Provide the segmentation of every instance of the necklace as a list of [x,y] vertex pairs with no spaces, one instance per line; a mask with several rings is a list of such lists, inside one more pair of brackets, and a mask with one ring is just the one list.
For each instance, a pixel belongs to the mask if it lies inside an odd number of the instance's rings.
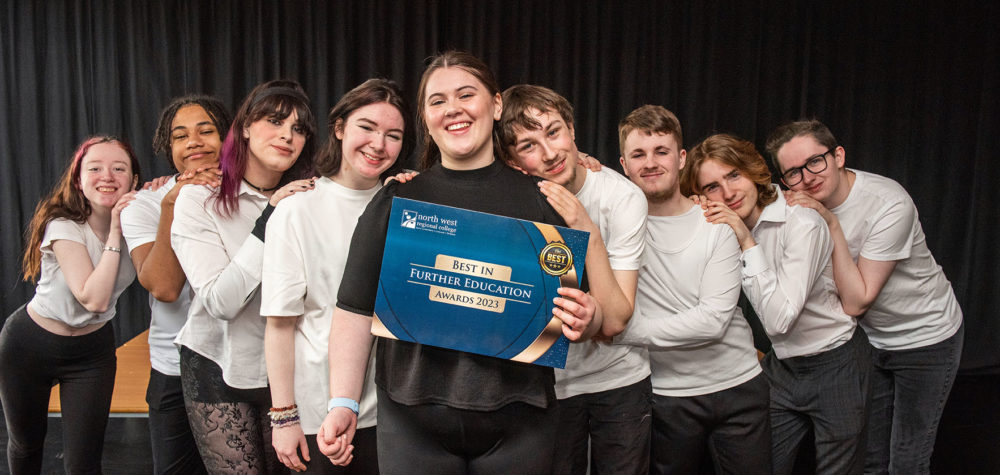
[[277,190],[281,186],[279,182],[279,184],[271,188],[263,188],[256,185],[250,182],[245,178],[243,178],[243,182],[247,184],[247,185],[261,193],[265,193]]

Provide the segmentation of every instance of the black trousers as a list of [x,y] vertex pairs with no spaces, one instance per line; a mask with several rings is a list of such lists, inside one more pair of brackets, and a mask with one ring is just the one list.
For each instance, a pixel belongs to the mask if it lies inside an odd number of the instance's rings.
[[651,460],[651,474],[684,474],[697,473],[706,451],[710,454],[717,473],[732,473],[769,475],[771,471],[771,444],[769,410],[769,386],[765,375],[761,373],[750,380],[734,387],[708,394],[686,397],[676,397],[653,395],[653,420]]
[[379,466],[383,474],[547,474],[551,471],[553,450],[556,443],[557,414],[554,406],[541,408],[522,403],[512,403],[493,411],[477,411],[460,409],[438,404],[405,405],[394,402],[383,389],[378,388],[378,422],[377,427]]
[[186,413],[180,376],[170,376],[151,368],[149,383],[147,389],[146,400],[149,406],[149,426],[153,460],[153,469],[155,474],[163,474],[194,475],[207,473],[198,451]]
[[52,385],[59,383],[63,425],[64,467],[69,474],[100,473],[105,431],[108,419],[116,371],[115,341],[113,327],[109,324],[89,334],[78,336],[62,336],[51,333],[37,325],[22,306],[8,318],[0,335],[0,395],[9,438],[7,446],[8,463],[12,474],[36,474],[41,471],[44,440],[47,428],[47,414]]
[[649,472],[651,401],[652,391],[650,377],[630,385],[605,391],[578,395],[558,401],[560,447],[555,454],[553,475],[572,475],[586,473],[589,465],[591,475],[614,474],[623,475],[632,474],[641,475]]

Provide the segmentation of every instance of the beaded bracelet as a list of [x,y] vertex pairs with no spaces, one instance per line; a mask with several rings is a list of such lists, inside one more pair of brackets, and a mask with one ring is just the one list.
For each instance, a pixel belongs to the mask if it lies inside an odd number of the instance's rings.
[[271,407],[268,413],[271,421],[271,426],[277,428],[290,426],[299,424],[300,420],[299,416],[299,412],[296,404],[284,407]]
[[288,418],[278,419],[271,419],[271,427],[275,428],[279,428],[297,425],[300,423],[300,419],[297,414]]
[[291,410],[297,408],[297,404],[291,404],[291,405],[283,407],[271,407],[269,411],[269,413],[274,412],[282,412]]

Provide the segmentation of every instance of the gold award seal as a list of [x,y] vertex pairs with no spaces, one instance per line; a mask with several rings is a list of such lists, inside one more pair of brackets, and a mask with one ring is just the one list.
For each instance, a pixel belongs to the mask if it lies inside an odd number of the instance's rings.
[[571,250],[562,242],[551,242],[543,248],[539,255],[539,262],[544,272],[553,276],[561,276],[565,274],[572,268],[573,262],[573,256]]

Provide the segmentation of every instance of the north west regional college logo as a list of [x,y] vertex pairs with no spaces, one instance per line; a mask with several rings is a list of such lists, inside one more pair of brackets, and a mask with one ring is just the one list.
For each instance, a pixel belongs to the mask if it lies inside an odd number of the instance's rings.
[[459,223],[458,219],[454,218],[443,217],[437,213],[431,214],[421,214],[418,210],[404,209],[400,214],[401,220],[399,225],[404,228],[419,231],[424,231],[455,236]]
[[414,229],[416,228],[416,224],[418,215],[417,211],[405,210],[402,213],[402,219],[401,226],[405,228]]

